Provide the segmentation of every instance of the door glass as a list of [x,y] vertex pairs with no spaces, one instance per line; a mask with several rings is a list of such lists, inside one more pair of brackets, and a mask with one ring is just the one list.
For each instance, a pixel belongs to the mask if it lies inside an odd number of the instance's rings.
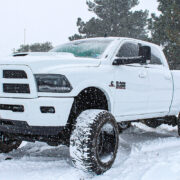
[[160,52],[155,48],[153,47],[151,47],[151,60],[150,64],[157,65],[162,65]]
[[122,45],[117,55],[115,56],[120,57],[137,57],[139,54],[139,46],[137,44],[131,43],[126,43]]

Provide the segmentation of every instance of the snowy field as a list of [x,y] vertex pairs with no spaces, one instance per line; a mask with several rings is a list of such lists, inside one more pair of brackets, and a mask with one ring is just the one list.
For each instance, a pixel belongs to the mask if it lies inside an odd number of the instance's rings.
[[[64,146],[55,147],[51,147],[43,143],[28,143],[24,142],[18,150],[8,154],[0,154],[0,180],[180,180],[180,138],[178,138],[176,128],[163,125],[155,130],[144,125],[135,123],[131,128],[120,135],[120,139],[119,150],[116,161],[111,170],[100,176],[91,176],[73,167],[72,166],[68,148]],[[9,156],[12,160],[6,160]]]

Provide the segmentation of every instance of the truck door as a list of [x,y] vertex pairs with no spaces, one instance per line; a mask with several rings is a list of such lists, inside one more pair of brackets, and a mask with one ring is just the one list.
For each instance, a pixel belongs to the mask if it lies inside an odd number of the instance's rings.
[[[147,106],[148,98],[149,84],[148,77],[147,68],[144,67],[144,65],[138,64],[132,64],[130,65],[126,65],[114,66],[115,80],[112,85],[114,85],[115,99],[114,114],[117,116],[129,116],[146,114],[148,111],[148,104]],[[122,44],[122,45],[117,54],[116,57],[137,57],[139,54],[139,47],[138,43],[132,41],[127,41]]]
[[150,86],[149,103],[148,108],[150,112],[148,113],[164,113],[165,116],[169,111],[169,108],[171,104],[172,99],[173,87],[173,81],[171,73],[169,69],[163,62],[167,61],[162,59],[165,58],[161,55],[162,51],[157,48],[153,46],[151,48],[151,63],[146,66],[148,73],[150,82]]

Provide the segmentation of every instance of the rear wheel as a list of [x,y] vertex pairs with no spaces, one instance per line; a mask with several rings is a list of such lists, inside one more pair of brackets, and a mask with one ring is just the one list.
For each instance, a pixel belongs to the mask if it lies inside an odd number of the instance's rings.
[[13,139],[9,137],[9,136],[2,133],[0,133],[0,153],[8,153],[14,150],[15,150],[21,145],[22,141]]
[[177,120],[178,135],[180,136],[180,113]]
[[101,110],[88,110],[81,113],[77,119],[77,123],[75,128],[71,136],[70,141],[70,152],[72,159],[73,163],[76,167],[80,168],[85,171],[90,172],[97,174],[101,174],[111,168],[112,165],[116,157],[118,146],[119,139],[118,138],[118,127],[114,118],[109,112]]

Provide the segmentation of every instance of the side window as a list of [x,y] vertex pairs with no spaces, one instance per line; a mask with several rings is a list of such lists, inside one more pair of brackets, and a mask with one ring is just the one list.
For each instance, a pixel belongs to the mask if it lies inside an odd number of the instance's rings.
[[139,48],[138,44],[130,43],[126,43],[122,45],[117,55],[115,56],[120,57],[135,57],[139,55]]
[[151,60],[150,64],[157,65],[162,65],[161,58],[161,56],[159,50],[153,47],[151,47]]

